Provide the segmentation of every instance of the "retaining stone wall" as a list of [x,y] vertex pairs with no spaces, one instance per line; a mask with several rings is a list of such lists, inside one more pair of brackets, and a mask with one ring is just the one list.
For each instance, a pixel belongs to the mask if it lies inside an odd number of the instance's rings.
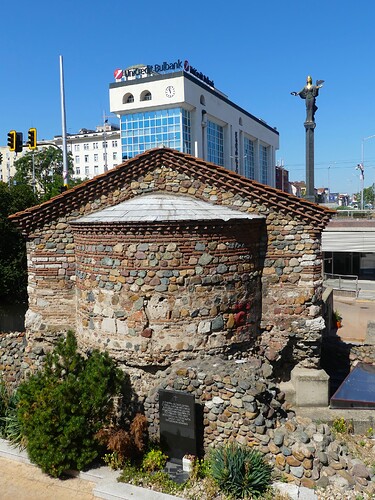
[[227,441],[232,440],[244,445],[257,447],[274,465],[284,479],[309,488],[333,486],[341,488],[375,493],[375,471],[360,460],[349,454],[346,446],[338,436],[337,440],[327,424],[316,424],[310,419],[296,416],[285,402],[284,396],[267,376],[273,370],[270,366],[255,357],[250,357],[246,360],[227,360],[217,358],[179,363],[163,372],[157,374],[161,380],[159,385],[153,387],[144,403],[152,432],[157,434],[159,426],[158,411],[158,389],[181,390],[194,395],[197,403],[203,408],[203,439],[205,453],[211,447]]

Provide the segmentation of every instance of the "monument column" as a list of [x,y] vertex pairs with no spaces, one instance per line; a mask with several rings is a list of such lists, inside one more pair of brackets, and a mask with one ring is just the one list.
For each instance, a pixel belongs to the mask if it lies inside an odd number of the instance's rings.
[[306,120],[304,124],[306,132],[306,199],[315,203],[314,176],[314,130],[316,126],[315,121],[315,113],[318,109],[316,105],[316,98],[319,94],[319,89],[323,86],[324,80],[318,80],[314,86],[310,75],[307,78],[306,84],[300,92],[291,92],[292,95],[297,96],[305,100],[306,108]]
[[316,122],[305,122],[304,124],[306,132],[306,199],[309,201],[315,202],[314,177],[314,130],[316,126]]

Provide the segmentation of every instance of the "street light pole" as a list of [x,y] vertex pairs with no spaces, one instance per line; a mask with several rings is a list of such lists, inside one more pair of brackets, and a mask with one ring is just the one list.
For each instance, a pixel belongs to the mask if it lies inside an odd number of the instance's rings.
[[361,153],[362,162],[361,160],[362,169],[362,173],[361,178],[362,182],[361,201],[361,209],[363,209],[363,190],[364,170],[365,165],[364,154],[364,149],[365,141],[370,139],[375,138],[375,134],[372,135],[367,137],[362,138]]
[[364,182],[364,168],[363,164],[358,164],[356,168],[356,169],[360,170],[361,190],[360,188],[361,194],[361,210],[363,210],[363,200]]

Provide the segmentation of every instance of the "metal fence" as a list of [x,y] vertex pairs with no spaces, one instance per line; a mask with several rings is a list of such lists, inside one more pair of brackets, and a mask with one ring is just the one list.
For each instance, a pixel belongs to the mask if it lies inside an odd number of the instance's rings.
[[354,292],[356,297],[358,297],[359,291],[358,275],[343,275],[327,273],[324,273],[323,277],[325,285],[337,290]]

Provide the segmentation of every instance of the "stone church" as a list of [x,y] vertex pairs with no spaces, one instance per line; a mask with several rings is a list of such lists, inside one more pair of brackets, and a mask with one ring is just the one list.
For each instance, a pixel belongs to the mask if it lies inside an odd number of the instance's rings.
[[195,157],[166,148],[148,151],[99,176],[85,182],[42,204],[12,215],[11,219],[23,233],[27,242],[29,307],[25,318],[28,342],[52,343],[63,331],[74,330],[82,349],[104,349],[121,364],[142,374],[154,372],[181,359],[252,352],[267,360],[286,379],[295,365],[314,368],[319,366],[321,337],[324,326],[322,314],[322,272],[321,233],[332,216],[331,210],[262,184]]

